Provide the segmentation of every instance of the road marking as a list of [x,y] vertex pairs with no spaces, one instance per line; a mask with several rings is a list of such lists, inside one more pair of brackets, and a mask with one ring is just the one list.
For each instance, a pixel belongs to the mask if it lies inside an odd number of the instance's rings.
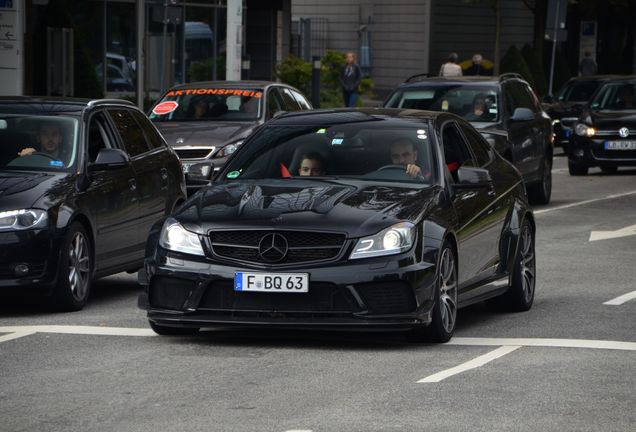
[[514,351],[522,347],[520,346],[501,346],[493,351],[457,366],[434,374],[417,381],[417,383],[437,383],[451,376],[473,369],[481,367],[488,363]]
[[593,199],[577,202],[555,207],[533,211],[535,215],[541,214],[573,207],[584,205],[600,201],[619,198],[636,194],[636,191],[625,192],[625,193],[609,195],[604,197]]
[[624,228],[613,231],[591,231],[590,235],[589,242],[601,240],[612,239],[636,235],[636,225],[632,225]]
[[79,335],[95,335],[118,336],[148,337],[153,336],[158,336],[151,329],[137,328],[104,327],[96,326],[75,326],[53,325],[42,325],[38,326],[14,326],[0,327],[0,333],[30,332],[28,334],[41,333],[76,334]]
[[0,343],[16,339],[34,334],[35,333],[37,333],[33,331],[21,330],[23,331],[10,332],[6,335],[0,336]]
[[531,338],[481,338],[459,337],[455,337],[445,344],[448,345],[485,346],[498,346],[505,345],[531,347],[573,348],[601,349],[631,351],[636,351],[636,342],[611,341],[605,340],[567,339]]
[[621,305],[631,300],[636,299],[636,291],[633,291],[620,296],[608,301],[603,303],[605,305]]

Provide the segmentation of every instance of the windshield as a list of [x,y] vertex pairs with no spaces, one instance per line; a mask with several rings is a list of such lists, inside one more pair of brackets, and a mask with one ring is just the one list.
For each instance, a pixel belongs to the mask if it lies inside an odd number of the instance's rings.
[[416,109],[449,112],[458,115],[471,122],[496,122],[498,118],[498,109],[499,105],[496,90],[491,87],[464,85],[449,85],[443,86],[418,87],[411,89],[403,89],[396,91],[387,103],[387,107]]
[[560,90],[557,96],[557,101],[568,102],[586,102],[591,98],[593,94],[600,85],[600,81],[570,81]]
[[175,90],[169,91],[153,109],[149,117],[153,122],[181,121],[244,121],[257,120],[261,117],[263,93],[260,89],[207,88],[206,88]]
[[592,109],[597,110],[636,110],[636,82],[624,82],[622,83],[613,83],[603,86],[594,99],[591,104]]
[[0,169],[34,170],[51,171],[68,171],[75,163],[77,156],[78,119],[74,117],[64,116],[17,114],[11,114],[1,113],[0,118]]
[[[430,183],[434,182],[433,155],[428,125],[420,123],[411,127],[396,127],[373,123],[386,123],[381,121],[318,127],[298,126],[272,126],[264,128],[230,162],[224,172],[223,178],[234,179],[298,178],[307,176],[323,178],[352,178],[371,181],[394,181],[416,183]],[[414,165],[410,169],[413,174],[407,174],[407,165]]]

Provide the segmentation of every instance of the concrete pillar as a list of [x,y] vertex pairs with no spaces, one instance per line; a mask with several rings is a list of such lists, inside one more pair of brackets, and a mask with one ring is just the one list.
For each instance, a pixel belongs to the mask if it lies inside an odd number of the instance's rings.
[[227,0],[227,34],[226,39],[227,43],[226,58],[226,80],[241,80],[242,38],[243,31],[242,27],[243,17],[243,0]]

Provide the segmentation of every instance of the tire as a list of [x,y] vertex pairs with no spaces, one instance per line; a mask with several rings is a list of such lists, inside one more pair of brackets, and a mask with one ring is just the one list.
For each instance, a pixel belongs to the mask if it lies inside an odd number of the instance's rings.
[[601,171],[604,173],[609,174],[613,174],[617,172],[618,171],[618,167],[612,166],[610,167],[601,167]]
[[540,205],[548,204],[551,198],[552,182],[552,173],[551,175],[552,163],[551,159],[547,155],[542,162],[541,180],[528,186],[528,196],[531,204]]
[[455,328],[457,317],[457,303],[458,290],[457,267],[455,255],[453,249],[449,243],[445,241],[440,252],[435,285],[435,304],[432,313],[432,322],[426,327],[412,329],[409,335],[409,339],[416,342],[424,342],[443,343],[448,341],[452,338]]
[[152,330],[159,335],[166,336],[181,336],[194,335],[198,333],[200,329],[199,328],[181,327],[172,327],[159,325],[149,320],[149,324]]
[[588,174],[589,167],[585,166],[580,166],[569,160],[568,159],[568,164],[569,174],[572,176],[584,176]]
[[525,220],[521,226],[519,239],[508,290],[503,294],[486,302],[491,309],[499,311],[509,311],[520,312],[529,310],[533,305],[536,283],[536,269],[535,238],[534,231],[529,221]]
[[62,243],[59,267],[58,281],[53,293],[53,297],[54,301],[60,310],[67,311],[77,311],[82,309],[86,305],[90,292],[92,280],[93,264],[93,256],[91,248],[91,242],[83,226],[79,223],[75,221],[70,227],[65,238]]

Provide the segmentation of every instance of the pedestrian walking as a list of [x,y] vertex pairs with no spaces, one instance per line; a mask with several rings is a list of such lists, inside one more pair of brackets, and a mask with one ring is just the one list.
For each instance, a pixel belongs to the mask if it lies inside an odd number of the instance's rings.
[[477,53],[473,55],[472,60],[472,65],[462,73],[467,76],[481,76],[483,75],[488,76],[492,75],[492,69],[488,69],[483,66],[482,63],[483,58],[482,55]]
[[346,55],[346,63],[340,74],[340,83],[342,88],[344,105],[346,107],[355,107],[357,102],[359,87],[362,77],[361,69],[357,64],[355,54],[349,51]]
[[454,52],[448,56],[448,61],[441,66],[440,70],[439,75],[445,77],[454,77],[463,75],[461,67],[457,64],[458,58],[458,54]]
[[591,56],[591,52],[587,49],[584,53],[584,59],[580,61],[579,68],[579,76],[586,76],[595,75],[597,72],[597,65],[595,61]]

